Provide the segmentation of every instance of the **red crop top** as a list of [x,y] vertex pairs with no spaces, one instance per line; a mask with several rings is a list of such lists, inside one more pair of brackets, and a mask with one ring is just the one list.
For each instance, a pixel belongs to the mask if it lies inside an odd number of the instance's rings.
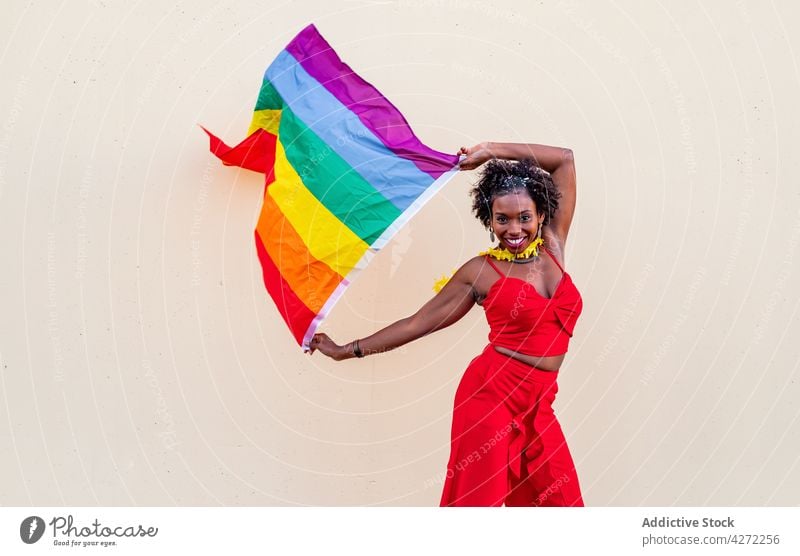
[[544,297],[537,292],[532,284],[522,279],[506,276],[497,267],[487,255],[487,261],[501,276],[489,289],[483,305],[490,328],[489,340],[493,345],[507,348],[523,354],[534,356],[552,356],[566,353],[575,324],[582,310],[582,299],[571,279],[548,250],[544,249],[562,271],[562,277],[551,299]]

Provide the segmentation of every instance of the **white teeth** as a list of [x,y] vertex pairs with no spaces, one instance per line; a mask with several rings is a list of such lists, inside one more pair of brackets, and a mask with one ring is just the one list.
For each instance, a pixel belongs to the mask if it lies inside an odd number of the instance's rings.
[[511,244],[516,246],[517,245],[521,244],[524,239],[525,238],[520,238],[515,240],[513,239],[508,239],[508,242]]

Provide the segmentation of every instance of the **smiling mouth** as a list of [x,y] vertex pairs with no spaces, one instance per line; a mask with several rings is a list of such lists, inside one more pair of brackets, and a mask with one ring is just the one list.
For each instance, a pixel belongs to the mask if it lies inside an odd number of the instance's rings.
[[505,241],[510,245],[514,247],[518,247],[524,242],[525,238],[524,235],[523,237],[517,238],[511,239],[513,238],[505,238]]

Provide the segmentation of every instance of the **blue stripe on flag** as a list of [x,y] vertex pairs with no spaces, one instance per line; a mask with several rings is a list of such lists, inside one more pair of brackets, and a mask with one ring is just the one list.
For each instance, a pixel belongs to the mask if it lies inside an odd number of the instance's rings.
[[413,162],[397,156],[382,143],[361,121],[354,113],[345,106],[303,68],[291,54],[283,50],[267,70],[265,75],[297,117],[387,199],[403,212],[435,181],[430,175],[420,170]]

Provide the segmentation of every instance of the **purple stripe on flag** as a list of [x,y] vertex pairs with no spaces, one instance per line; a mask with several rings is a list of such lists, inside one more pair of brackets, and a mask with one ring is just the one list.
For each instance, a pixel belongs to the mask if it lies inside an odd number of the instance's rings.
[[435,178],[453,168],[458,160],[457,156],[436,151],[426,146],[416,137],[400,111],[374,87],[355,73],[348,65],[344,63],[312,24],[303,29],[284,49],[300,62],[303,68],[321,84],[344,105],[357,115],[364,125],[374,133],[384,143],[386,147],[400,157],[412,161],[419,169]]

